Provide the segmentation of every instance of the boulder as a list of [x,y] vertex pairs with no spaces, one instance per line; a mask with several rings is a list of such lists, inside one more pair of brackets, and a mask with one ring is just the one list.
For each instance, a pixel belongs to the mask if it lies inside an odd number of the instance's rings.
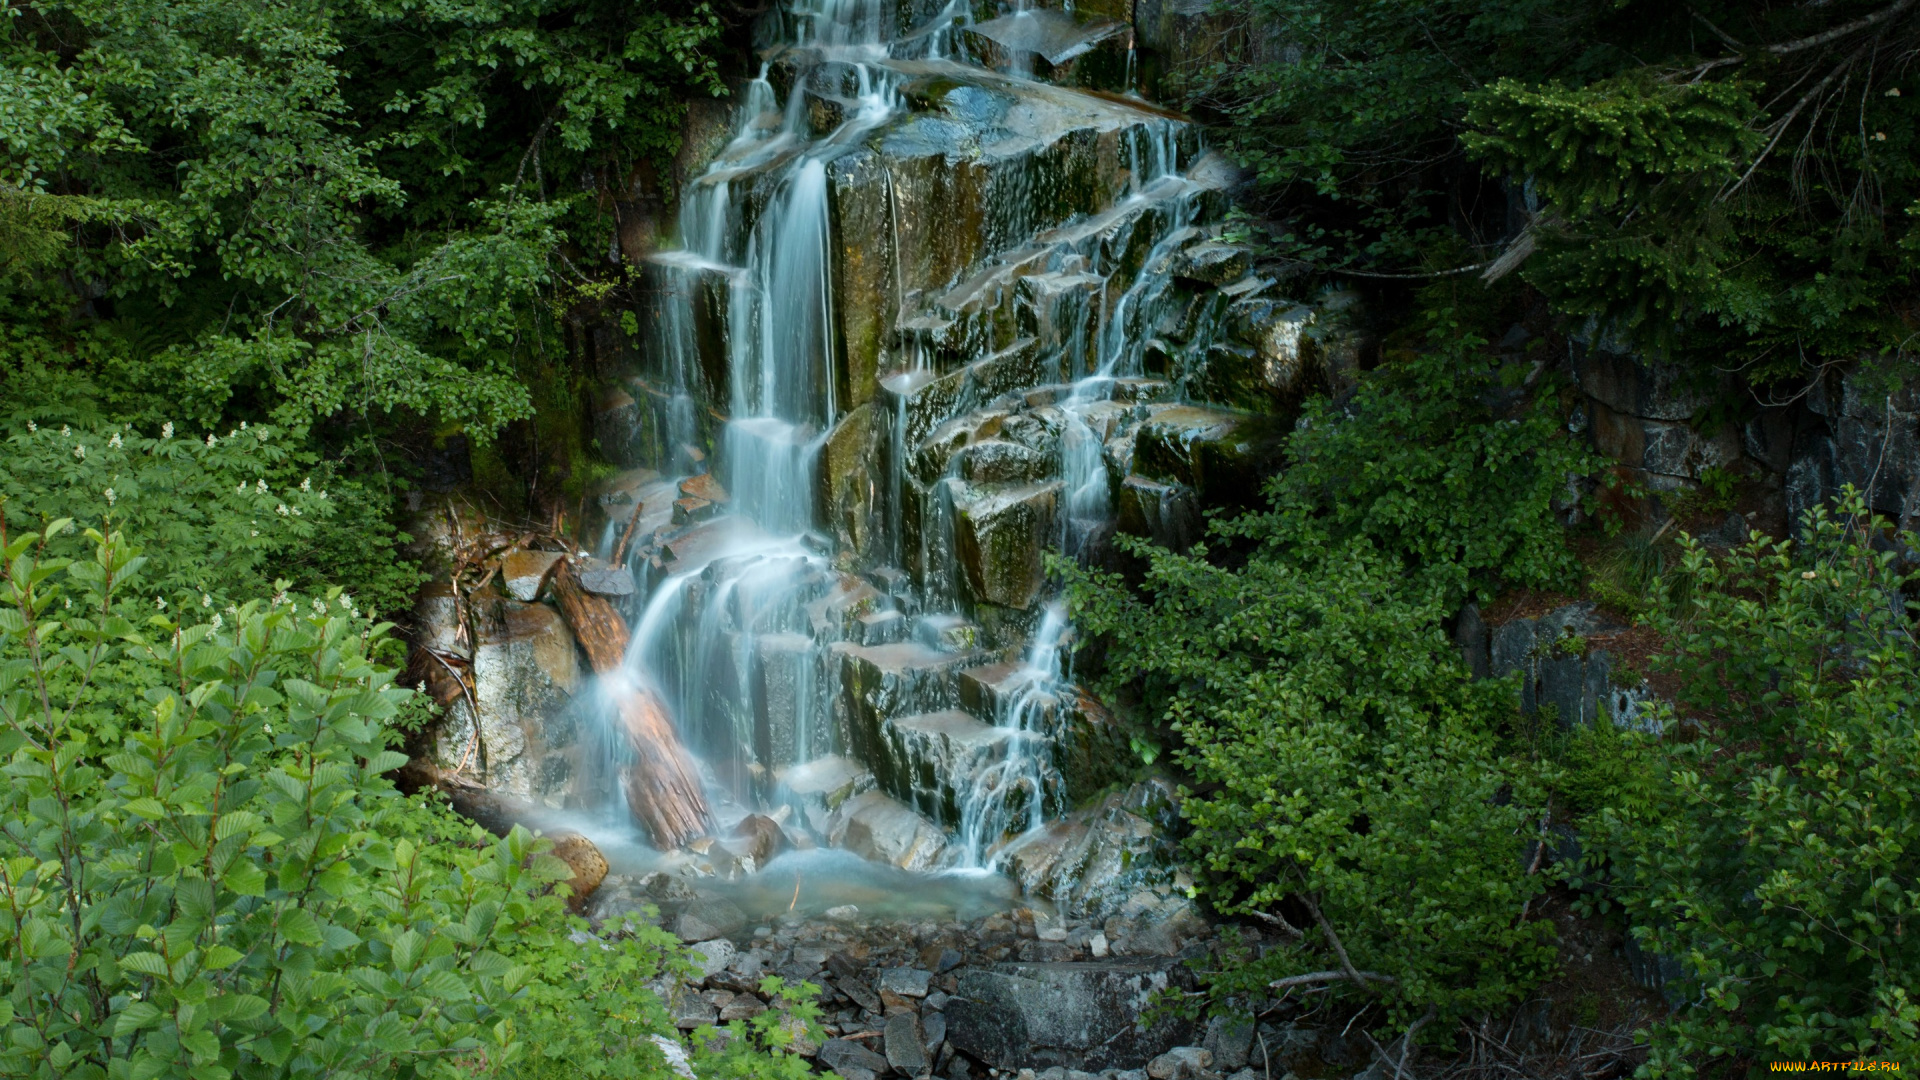
[[698,972],[698,977],[703,980],[712,978],[727,969],[738,951],[732,943],[722,937],[696,943],[689,948],[688,953]]
[[1010,844],[1002,856],[1002,865],[1026,895],[1049,899],[1068,916],[1102,921],[1119,912],[1129,900],[1143,891],[1172,890],[1177,868],[1174,831],[1178,827],[1177,792],[1165,779],[1141,781],[1125,791],[1111,792],[1096,803],[1073,812]]
[[433,756],[436,767],[476,778],[491,791],[558,807],[570,792],[580,765],[579,731],[571,708],[574,694],[586,680],[572,633],[553,607],[503,598],[469,597],[469,614],[478,638],[469,671],[472,700],[456,687],[438,727]]
[[786,836],[778,822],[763,814],[749,814],[733,830],[738,855],[752,859],[756,867],[762,867],[790,846]]
[[703,942],[739,933],[747,925],[747,916],[733,902],[722,897],[702,897],[689,902],[673,924],[675,934],[685,943]]
[[949,1042],[977,1060],[1001,1069],[1067,1066],[1088,1070],[1133,1067],[1188,1041],[1195,1031],[1192,1022],[1171,1016],[1141,1023],[1157,992],[1191,985],[1191,973],[1181,964],[1170,961],[1134,962],[1109,961],[995,965],[992,969],[968,969],[961,974],[958,993],[945,1009]]
[[579,833],[565,832],[553,835],[553,845],[550,854],[564,862],[572,873],[565,883],[571,891],[569,906],[577,913],[584,909],[589,899],[607,876],[609,865],[604,856],[590,839]]
[[928,994],[932,973],[923,969],[903,968],[888,968],[880,971],[876,983],[877,990],[889,992],[908,998],[925,998]]
[[1256,1026],[1253,1018],[1245,1016],[1216,1016],[1209,1019],[1202,1046],[1212,1055],[1214,1070],[1220,1072],[1233,1072],[1245,1067],[1248,1063],[1256,1035]]
[[926,870],[935,866],[947,843],[946,834],[936,825],[916,812],[878,791],[870,791],[850,799],[836,810],[829,828],[829,841],[872,861],[888,863],[909,870]]
[[501,559],[500,577],[508,593],[517,600],[528,602],[536,600],[547,571],[564,555],[559,552],[513,549]]

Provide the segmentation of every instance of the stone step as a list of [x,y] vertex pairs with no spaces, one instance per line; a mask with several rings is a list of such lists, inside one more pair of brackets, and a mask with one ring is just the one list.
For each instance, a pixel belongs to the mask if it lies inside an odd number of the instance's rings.
[[876,775],[883,788],[937,822],[951,826],[959,821],[961,801],[984,769],[1004,759],[1021,733],[994,726],[956,708],[893,718],[884,722],[885,762],[876,764]]

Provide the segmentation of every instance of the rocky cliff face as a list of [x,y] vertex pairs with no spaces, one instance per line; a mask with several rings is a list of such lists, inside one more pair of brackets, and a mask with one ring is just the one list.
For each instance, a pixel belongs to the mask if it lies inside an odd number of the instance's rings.
[[[839,846],[897,867],[998,866],[1078,917],[1103,920],[1171,877],[1159,832],[1173,806],[1165,786],[1114,787],[1135,771],[1125,726],[1070,678],[1072,630],[1053,601],[1047,555],[1105,561],[1118,531],[1181,547],[1199,536],[1203,508],[1251,502],[1303,397],[1350,381],[1363,348],[1348,296],[1305,295],[1260,272],[1220,225],[1239,175],[1186,121],[1137,95],[1152,65],[1130,11],[858,0],[771,13],[759,32],[766,67],[738,87],[731,112],[695,108],[676,175],[678,217],[627,230],[621,240],[645,280],[645,305],[581,336],[599,368],[617,373],[591,423],[602,451],[626,470],[599,489],[588,547],[620,561],[580,580],[623,606],[635,637],[624,677],[656,694],[705,768],[721,835],[694,860],[722,875],[755,864],[726,833],[749,811],[776,811],[790,841]],[[566,629],[545,602],[541,573],[582,535],[512,535],[505,522],[477,520],[468,532],[501,540],[471,563],[466,586],[422,595],[422,668],[450,709],[432,752],[438,766],[535,805],[590,810],[618,822],[625,748],[604,732],[600,684],[564,662]],[[1198,13],[1150,12],[1161,58],[1210,45]],[[1128,916],[1146,927],[1188,916],[1142,909]]]

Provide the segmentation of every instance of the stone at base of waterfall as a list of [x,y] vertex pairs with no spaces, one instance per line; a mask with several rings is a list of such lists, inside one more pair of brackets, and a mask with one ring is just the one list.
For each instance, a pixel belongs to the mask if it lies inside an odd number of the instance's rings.
[[711,978],[728,968],[737,953],[734,945],[723,937],[697,942],[688,949],[688,955],[695,965],[699,978],[703,980]]
[[1000,1069],[1061,1065],[1090,1070],[1133,1067],[1188,1042],[1195,1032],[1192,1022],[1167,1016],[1142,1026],[1140,1022],[1158,992],[1191,986],[1191,972],[1177,960],[1121,962],[1016,963],[963,971],[957,996],[945,1007],[949,1043],[978,1061]]
[[931,821],[879,791],[869,791],[844,802],[834,813],[828,829],[829,842],[873,861],[889,863],[906,870],[927,870],[934,866],[947,845],[946,833]]
[[702,942],[738,934],[747,924],[747,916],[737,905],[723,897],[701,897],[690,902],[673,923],[675,934],[684,942]]
[[607,860],[590,839],[578,833],[567,832],[554,835],[550,854],[568,865],[571,875],[565,883],[572,892],[568,905],[577,913],[584,909],[590,898],[606,878],[609,868]]
[[891,1068],[889,1060],[857,1041],[835,1038],[823,1043],[818,1052],[818,1059],[835,1073],[847,1080],[876,1080],[887,1075]]
[[[478,640],[470,666],[472,698],[457,689],[445,703],[445,715],[436,723],[432,757],[437,767],[454,772],[464,767],[493,793],[521,798],[541,805],[558,806],[574,785],[580,726],[571,703],[586,678],[573,635],[557,611],[546,605],[503,598],[474,596],[467,603],[467,614]],[[459,625],[447,586],[437,583],[424,588],[417,610],[422,640],[445,652]],[[438,660],[416,657],[419,670],[440,670]]]
[[912,1011],[899,1011],[888,1017],[883,1034],[886,1060],[894,1069],[908,1076],[918,1076],[929,1070],[932,1064],[928,1057],[918,1017]]
[[776,778],[802,821],[816,833],[828,834],[832,813],[848,800],[874,788],[875,779],[872,773],[859,764],[845,757],[830,755],[776,772]]
[[1209,1071],[1213,1063],[1213,1054],[1203,1047],[1183,1046],[1174,1048],[1152,1059],[1145,1068],[1151,1080],[1197,1080],[1203,1074]]
[[[1132,898],[1143,893],[1163,898],[1173,895],[1178,873],[1176,853],[1169,838],[1178,822],[1177,793],[1170,782],[1155,777],[1104,798],[1008,845],[1001,863],[1026,895],[1049,899],[1069,917],[1103,920],[1119,913]],[[1111,929],[1105,935],[1117,952],[1126,946]]]

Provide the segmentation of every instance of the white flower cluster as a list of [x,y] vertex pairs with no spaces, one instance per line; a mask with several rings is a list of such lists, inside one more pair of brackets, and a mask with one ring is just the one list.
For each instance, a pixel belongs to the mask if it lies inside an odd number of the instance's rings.
[[174,424],[170,421],[166,421],[161,428],[161,437],[164,439],[169,439],[173,436],[174,430]]
[[109,487],[104,490],[103,494],[110,507],[115,504],[117,496],[113,488]]

